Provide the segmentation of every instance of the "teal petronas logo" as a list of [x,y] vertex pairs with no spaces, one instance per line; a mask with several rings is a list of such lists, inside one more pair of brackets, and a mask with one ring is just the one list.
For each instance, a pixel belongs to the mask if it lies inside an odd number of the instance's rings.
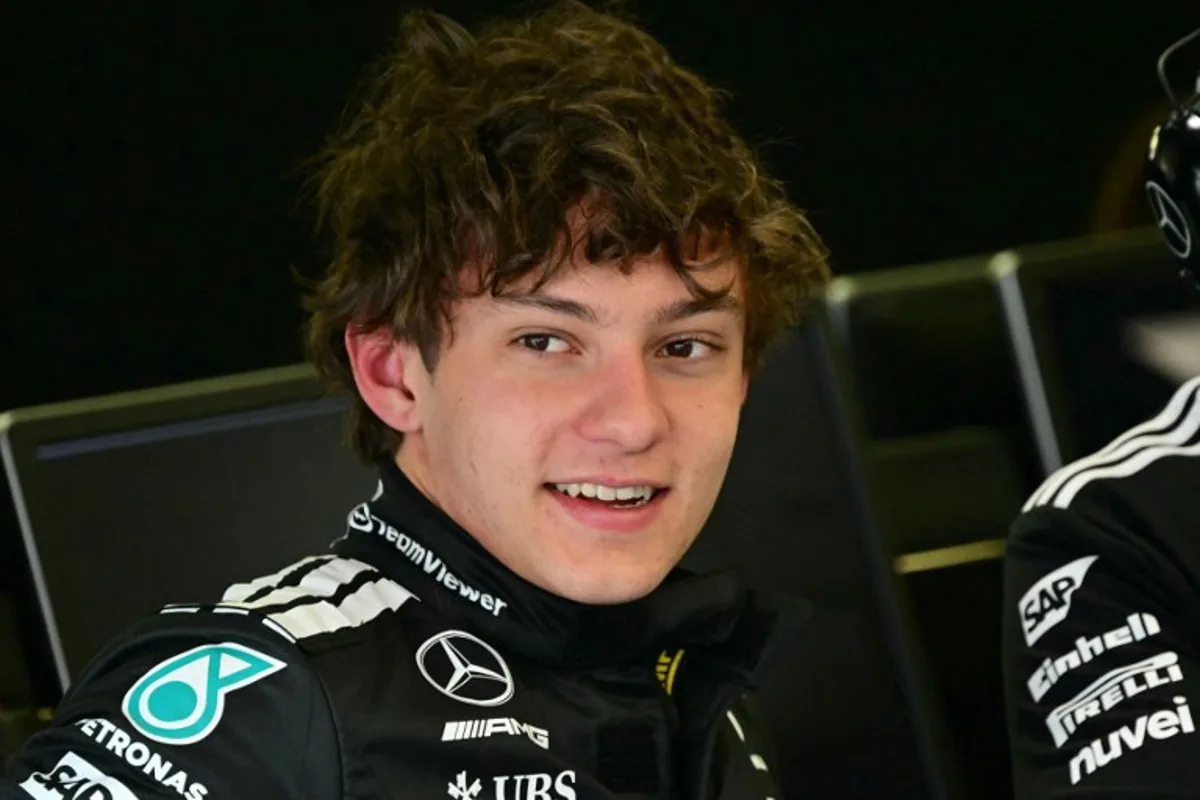
[[185,745],[197,742],[211,734],[223,717],[226,695],[265,678],[284,668],[286,664],[248,647],[230,642],[197,647],[160,663],[138,680],[125,696],[121,709],[139,733],[155,741],[172,745]]

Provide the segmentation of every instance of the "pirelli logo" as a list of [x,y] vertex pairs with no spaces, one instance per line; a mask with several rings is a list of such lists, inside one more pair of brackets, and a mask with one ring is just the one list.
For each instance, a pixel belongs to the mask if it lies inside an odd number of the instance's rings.
[[452,721],[445,723],[442,741],[459,741],[484,739],[499,735],[519,736],[524,735],[541,748],[549,749],[549,736],[546,730],[519,721],[513,718],[502,717],[500,718],[480,719],[464,721]]
[[1183,675],[1176,652],[1168,651],[1129,665],[1113,670],[1102,676],[1073,699],[1054,709],[1047,717],[1046,724],[1054,740],[1056,747],[1062,747],[1082,723],[1107,711],[1127,699],[1160,686],[1183,681]]

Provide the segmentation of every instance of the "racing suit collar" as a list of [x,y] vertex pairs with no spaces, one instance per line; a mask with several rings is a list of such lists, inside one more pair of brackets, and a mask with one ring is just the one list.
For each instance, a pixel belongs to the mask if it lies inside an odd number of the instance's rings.
[[677,568],[652,594],[631,603],[601,606],[582,604],[553,594],[535,586],[504,566],[411,483],[397,465],[384,464],[376,497],[354,509],[348,518],[347,535],[333,545],[339,554],[368,562],[408,589],[439,616],[548,666],[591,667],[650,662],[666,649],[684,648],[709,654],[712,666],[738,685],[756,687],[784,635],[790,634],[808,612],[807,603],[750,591],[733,569],[701,576]]

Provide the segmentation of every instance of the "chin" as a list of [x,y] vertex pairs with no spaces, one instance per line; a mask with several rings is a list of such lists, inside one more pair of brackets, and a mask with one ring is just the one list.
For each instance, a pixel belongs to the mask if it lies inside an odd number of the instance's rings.
[[556,587],[552,591],[575,602],[590,605],[616,605],[635,601],[653,592],[665,578],[666,572],[647,573],[643,570],[636,574],[623,575],[615,580],[610,573],[568,580]]

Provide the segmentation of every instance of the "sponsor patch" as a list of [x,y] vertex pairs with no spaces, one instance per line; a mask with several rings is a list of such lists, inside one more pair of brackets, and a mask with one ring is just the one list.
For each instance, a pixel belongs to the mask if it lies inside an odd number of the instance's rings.
[[62,756],[54,768],[46,772],[35,772],[19,786],[35,800],[138,800],[137,796],[122,782],[103,773],[86,760],[73,752],[69,752]]
[[420,646],[416,654],[417,666],[427,681],[441,693],[458,701],[476,706],[489,707],[502,705],[513,696],[515,687],[512,675],[506,663],[497,651],[477,637],[463,631],[451,630],[434,635]]
[[123,713],[139,733],[156,742],[173,745],[186,745],[200,741],[210,735],[222,719],[227,694],[257,682],[285,668],[287,664],[248,647],[230,642],[197,647],[159,663],[138,680],[125,695],[122,706]]
[[1152,614],[1136,613],[1128,616],[1125,624],[1095,637],[1078,637],[1075,643],[1075,648],[1058,657],[1045,659],[1026,681],[1033,702],[1039,702],[1056,683],[1069,672],[1116,648],[1154,636],[1161,632],[1160,624]]
[[458,741],[484,739],[497,735],[519,736],[523,735],[543,749],[549,749],[549,731],[519,721],[513,718],[491,718],[474,720],[446,722],[441,741]]
[[132,736],[117,725],[103,719],[93,718],[78,721],[74,724],[82,733],[135,770],[139,771],[185,800],[205,800],[209,793],[208,788],[202,783],[191,778],[188,772]]
[[454,800],[576,800],[576,774],[574,770],[567,770],[556,774],[540,773],[495,776],[489,779],[474,777],[465,771],[459,772],[447,785],[447,795]]
[[1021,598],[1018,604],[1026,645],[1031,646],[1048,631],[1066,619],[1070,611],[1072,596],[1082,584],[1089,569],[1098,557],[1094,555],[1075,560],[1049,573],[1035,583]]
[[1096,717],[1132,697],[1160,686],[1183,681],[1183,675],[1176,652],[1164,652],[1138,662],[1112,670],[1099,678],[1072,699],[1054,709],[1046,718],[1046,724],[1057,747],[1062,747],[1079,726],[1089,719]]
[[1139,717],[1131,723],[1087,744],[1069,762],[1070,783],[1076,786],[1085,778],[1129,753],[1137,750],[1154,740],[1166,740],[1178,735],[1195,733],[1195,728],[1191,712],[1185,697],[1175,696],[1173,709],[1156,711]]
[[497,618],[507,605],[506,601],[472,586],[448,569],[440,557],[433,551],[373,514],[368,504],[364,503],[355,507],[348,516],[347,523],[349,528],[378,535],[393,545],[397,551],[447,589],[479,606]]

